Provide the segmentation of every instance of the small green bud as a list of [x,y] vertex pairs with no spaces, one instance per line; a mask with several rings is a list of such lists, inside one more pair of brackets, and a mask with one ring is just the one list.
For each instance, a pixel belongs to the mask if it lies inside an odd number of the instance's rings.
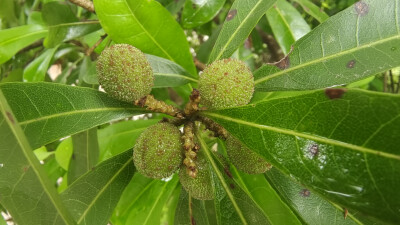
[[149,94],[154,84],[154,77],[152,69],[145,55],[138,49],[128,44],[116,44],[104,50],[103,51],[97,61],[97,70],[99,82],[107,93],[119,100],[132,103],[140,98]]
[[147,128],[138,138],[134,147],[133,160],[138,171],[145,176],[156,179],[166,178],[172,175],[179,167],[182,163],[183,157],[183,152],[181,138],[181,133],[177,127],[169,123],[158,123]]
[[199,89],[201,98],[200,103],[210,109],[219,109],[244,105],[248,104],[252,97],[254,90],[254,78],[248,67],[241,61],[234,59],[225,59],[221,60],[218,60],[206,67],[200,76],[199,81]]
[[200,150],[197,155],[197,156],[194,160],[195,165],[196,165],[194,170],[190,170],[192,169],[185,166],[187,165],[182,164],[179,173],[180,181],[182,185],[189,194],[194,198],[201,200],[210,200],[214,198],[214,189],[211,178],[211,175],[208,163],[204,156],[202,151]]
[[234,166],[241,171],[250,174],[257,174],[266,172],[270,168],[270,164],[266,162],[264,158],[259,155],[245,146],[236,138],[229,134],[226,140],[226,149],[228,157]]

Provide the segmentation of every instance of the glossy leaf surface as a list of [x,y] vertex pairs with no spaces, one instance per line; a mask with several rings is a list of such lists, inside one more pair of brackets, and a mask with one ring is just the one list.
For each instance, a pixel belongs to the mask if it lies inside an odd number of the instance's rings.
[[[262,91],[293,90],[309,90],[350,83],[400,65],[400,29],[398,21],[400,16],[398,12],[400,7],[399,0],[386,0],[380,1],[366,0],[357,3],[332,17],[316,28],[294,44],[294,50],[280,66],[283,70],[271,65],[265,65],[254,73],[256,89]],[[371,25],[377,28],[371,30]]]
[[107,224],[114,208],[118,202],[121,195],[126,186],[129,182],[133,175],[135,170],[132,158],[132,151],[130,150],[116,156],[103,162],[88,172],[77,180],[64,191],[61,195],[63,202],[68,208],[78,224],[85,224],[89,225],[96,224],[100,225]]
[[273,4],[276,0],[236,0],[233,4],[226,18],[220,33],[215,44],[214,48],[213,48],[208,62],[210,63],[217,60],[230,57],[233,53],[244,41],[249,35],[257,23],[260,19],[267,11]]
[[400,118],[400,96],[361,91],[340,89],[328,89],[324,91],[319,90],[282,98],[260,101],[250,105],[213,112],[205,112],[204,114],[214,119],[250,148],[261,155],[267,160],[285,173],[290,174],[305,185],[329,199],[347,208],[356,210],[381,219],[394,222],[399,220],[400,196],[396,194],[396,188],[400,183],[400,179],[397,175],[400,170],[399,134]]
[[5,207],[12,216],[14,221],[19,224],[74,224],[74,221],[63,204],[54,187],[50,182],[43,168],[40,164],[33,152],[22,130],[17,123],[17,119],[13,114],[1,90],[0,92],[0,129],[1,133],[0,138],[0,203]]
[[94,1],[96,12],[103,28],[116,43],[128,43],[138,48],[146,53],[162,57],[175,62],[179,64],[195,77],[196,71],[189,49],[189,46],[184,33],[180,26],[174,19],[166,9],[155,0],[120,0],[116,1],[98,0]]
[[225,163],[220,161],[217,157],[214,156],[204,139],[197,135],[198,140],[202,150],[209,163],[209,169],[211,170],[212,178],[214,185],[214,191],[215,193],[214,200],[216,215],[216,220],[218,224],[270,224],[261,209],[255,203],[228,174],[226,171],[227,169]]
[[135,107],[127,103],[120,102],[115,100],[104,93],[92,89],[49,83],[7,83],[0,85],[0,88],[8,100],[11,108],[24,131],[32,147],[37,148],[47,143],[61,138],[108,122],[143,113],[143,109]]
[[199,26],[208,22],[214,18],[223,6],[226,0],[201,0],[203,1],[195,0],[186,1],[182,12],[182,16],[181,20],[183,27],[188,28],[193,28]]
[[141,224],[145,225],[160,224],[161,217],[164,206],[167,202],[177,186],[179,180],[176,175],[170,180],[167,181],[147,178],[140,174],[136,174],[124,192],[115,210],[116,217],[112,219],[113,224],[117,225],[134,224]]
[[42,26],[38,25],[26,25],[12,28],[0,31],[0,65],[8,60],[20,50],[25,47],[38,40],[46,36],[48,32],[48,30]]
[[303,18],[301,14],[289,3],[285,0],[277,0],[275,5],[268,10],[266,14],[269,23],[274,34],[275,38],[282,50],[285,55],[290,51],[291,47],[294,42],[302,37],[306,34],[311,30],[309,26]]

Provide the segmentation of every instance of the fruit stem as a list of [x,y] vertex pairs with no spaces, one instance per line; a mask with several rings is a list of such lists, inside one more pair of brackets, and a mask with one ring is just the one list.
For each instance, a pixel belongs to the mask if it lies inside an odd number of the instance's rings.
[[83,8],[89,11],[94,13],[95,11],[93,2],[88,0],[69,0],[70,2]]
[[180,109],[177,108],[173,106],[169,105],[162,101],[160,101],[156,99],[151,95],[147,95],[135,101],[135,105],[137,105],[141,107],[146,107],[146,109],[155,112],[163,113],[177,118],[182,119],[184,118],[183,114]]
[[187,174],[193,178],[197,177],[197,170],[196,165],[194,161],[197,157],[197,153],[195,153],[199,150],[199,146],[194,143],[194,125],[192,121],[188,121],[184,126],[182,138],[183,142],[183,147],[185,151],[185,155],[186,157],[183,162],[187,168]]
[[201,122],[206,126],[206,128],[214,132],[214,134],[216,137],[220,137],[221,139],[226,140],[228,133],[225,128],[224,128],[220,125],[210,119],[206,117],[200,116],[199,115],[196,119]]
[[195,89],[193,89],[190,96],[190,100],[186,105],[184,111],[185,115],[187,116],[191,115],[195,112],[199,110],[198,103],[199,105],[200,99],[201,99],[199,90]]

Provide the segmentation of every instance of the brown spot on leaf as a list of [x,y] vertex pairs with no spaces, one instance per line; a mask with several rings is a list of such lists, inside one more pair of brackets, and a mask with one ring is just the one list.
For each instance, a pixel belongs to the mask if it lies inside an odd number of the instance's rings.
[[309,197],[311,193],[308,189],[304,189],[300,191],[299,194],[303,197]]
[[192,6],[193,9],[196,9],[197,7],[197,5],[193,3]]
[[355,67],[356,61],[357,60],[350,60],[346,65],[347,68],[351,69]]
[[229,169],[230,168],[226,168],[225,166],[224,170],[228,177],[232,179],[233,178],[232,174]]
[[278,68],[282,70],[286,69],[290,67],[290,60],[289,56],[293,50],[294,48],[295,47],[291,46],[291,49],[287,55],[279,61],[274,63],[268,63],[266,64],[277,66]]
[[191,225],[196,225],[196,222],[193,216],[191,216]]
[[364,2],[362,1],[358,1],[360,2],[356,2],[354,6],[356,11],[358,15],[363,16],[367,14],[368,14],[369,10],[369,6]]
[[230,183],[230,188],[233,189],[235,188],[235,185],[232,183]]
[[344,209],[344,219],[346,219],[348,214],[348,211],[345,207]]
[[26,173],[29,169],[29,165],[23,167],[23,171]]
[[231,20],[235,17],[237,13],[237,9],[233,9],[231,10],[230,10],[226,18],[226,21],[230,21]]
[[15,124],[15,121],[13,116],[10,112],[6,112],[6,114],[9,120],[12,124]]
[[347,91],[346,89],[338,88],[329,88],[325,89],[325,95],[330,99],[336,99],[341,98],[343,94]]
[[309,148],[310,155],[311,154],[314,158],[317,154],[318,155],[319,152],[319,148],[317,144],[312,144]]

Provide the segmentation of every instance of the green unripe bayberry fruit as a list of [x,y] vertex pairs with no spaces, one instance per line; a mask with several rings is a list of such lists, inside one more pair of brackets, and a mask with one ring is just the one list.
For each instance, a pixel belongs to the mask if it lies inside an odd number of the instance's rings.
[[248,67],[241,61],[234,59],[224,59],[222,60],[218,60],[206,67],[200,76],[199,81],[199,89],[201,97],[201,101],[200,103],[210,109],[219,109],[244,105],[248,104],[252,97],[254,90],[254,78]]
[[263,158],[258,154],[252,151],[245,146],[237,139],[231,135],[228,135],[226,142],[226,150],[229,158],[233,165],[238,169],[243,172],[250,174],[257,174],[266,172],[270,168],[270,164],[266,162],[264,158]]
[[140,98],[149,94],[154,84],[154,77],[152,69],[145,55],[139,49],[127,44],[116,44],[104,50],[103,51],[97,61],[97,70],[99,82],[107,93],[119,100],[132,103]]
[[181,133],[177,127],[169,123],[158,123],[147,128],[140,136],[137,140],[134,149],[133,157],[134,163],[138,171],[145,176],[156,179],[166,178],[170,176],[178,169],[182,162],[183,158],[183,152],[181,138]]
[[212,183],[210,171],[208,163],[204,156],[201,150],[197,153],[197,157],[193,160],[196,166],[197,173],[195,178],[191,177],[187,171],[188,168],[182,163],[179,173],[180,182],[187,192],[194,198],[201,200],[210,200],[214,198],[214,189]]

